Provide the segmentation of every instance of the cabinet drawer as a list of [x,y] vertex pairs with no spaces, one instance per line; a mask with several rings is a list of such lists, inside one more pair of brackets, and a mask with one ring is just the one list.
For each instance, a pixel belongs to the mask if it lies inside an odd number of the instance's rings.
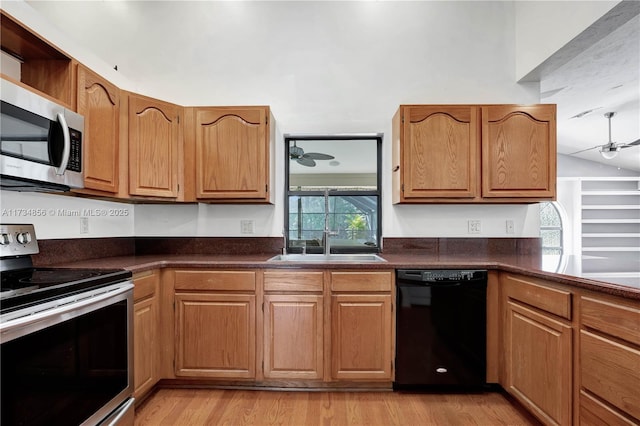
[[323,271],[298,271],[294,272],[286,271],[266,271],[264,274],[264,291],[285,291],[308,292],[323,292]]
[[619,413],[590,395],[583,391],[580,391],[580,426],[622,425],[628,425],[630,426],[637,425],[639,424],[625,417]]
[[640,393],[637,386],[640,382],[640,351],[583,330],[580,334],[581,383],[582,387],[618,408],[635,417],[640,419]]
[[157,272],[152,271],[148,273],[142,273],[133,277],[134,287],[133,293],[134,297],[134,301],[139,301],[139,300],[153,296],[156,290],[156,286],[158,278]]
[[350,291],[361,292],[387,292],[392,290],[393,275],[391,271],[377,272],[366,272],[331,272],[331,290],[335,292],[345,292]]
[[175,271],[175,290],[200,290],[255,291],[256,285],[256,275],[255,271]]
[[509,297],[558,316],[570,320],[571,318],[571,292],[548,287],[543,284],[538,284],[532,279],[525,278],[512,275],[506,275],[504,284],[507,284],[507,293]]
[[628,306],[616,304],[603,300],[599,300],[582,296],[581,298],[580,313],[581,324],[618,338],[625,340],[640,346],[640,309]]

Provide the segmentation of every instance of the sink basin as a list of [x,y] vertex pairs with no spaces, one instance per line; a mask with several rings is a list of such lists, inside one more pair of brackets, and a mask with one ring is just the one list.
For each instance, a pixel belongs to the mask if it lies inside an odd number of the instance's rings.
[[365,263],[386,262],[386,260],[379,256],[374,254],[332,254],[328,255],[320,254],[288,254],[284,255],[277,255],[267,260],[270,262],[354,262]]

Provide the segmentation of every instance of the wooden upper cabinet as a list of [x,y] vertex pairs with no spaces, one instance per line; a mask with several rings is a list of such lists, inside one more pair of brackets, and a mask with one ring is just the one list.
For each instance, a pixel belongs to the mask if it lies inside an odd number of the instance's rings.
[[[269,166],[271,137],[270,126],[270,109],[266,106],[250,107],[210,107],[194,108],[189,111],[187,122],[187,137],[189,146],[186,155],[186,164],[192,164],[195,173],[193,177],[195,190],[194,198],[199,200],[245,202],[270,202]],[[191,173],[188,166],[187,173]]]
[[448,197],[475,198],[478,194],[478,185],[477,176],[478,168],[477,159],[479,152],[478,125],[479,125],[478,108],[471,106],[407,106],[403,111],[401,136],[404,140],[401,149],[402,162],[401,171],[404,188],[403,197],[409,199]]
[[556,190],[556,105],[545,104],[530,106],[487,106],[482,108],[482,167],[483,171],[482,182],[482,197],[534,198],[555,200]]
[[20,82],[70,108],[75,110],[75,60],[44,39],[2,10],[0,14],[0,43],[2,51],[15,58],[20,64]]
[[77,83],[77,110],[85,119],[84,146],[83,158],[84,166],[84,182],[85,188],[112,193],[118,192],[119,154],[119,131],[120,93],[117,87],[83,66],[79,64]]
[[128,124],[129,128],[129,191],[131,195],[148,196],[170,198],[178,198],[178,192],[180,131],[180,119],[181,107],[154,99],[135,94],[129,94]]
[[401,105],[393,119],[393,203],[466,203],[531,202],[555,199],[556,165],[556,105],[521,106],[517,105]]

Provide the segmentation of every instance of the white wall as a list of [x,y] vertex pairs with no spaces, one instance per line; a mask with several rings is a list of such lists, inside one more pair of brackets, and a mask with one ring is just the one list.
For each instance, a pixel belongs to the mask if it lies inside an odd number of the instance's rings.
[[[513,2],[86,2],[31,2],[38,11],[21,1],[3,1],[2,7],[84,63],[122,87],[183,105],[212,105],[271,104],[279,133],[335,133],[352,132],[383,133],[383,235],[389,237],[475,236],[479,237],[538,236],[537,205],[454,205],[392,206],[391,201],[391,118],[400,103],[536,103],[540,98],[537,84],[517,84],[514,78],[516,61],[514,11]],[[276,206],[172,205],[136,205],[133,235],[239,235],[239,219],[254,220],[256,236],[282,235],[284,144],[280,135],[276,140]],[[482,234],[467,235],[467,219],[482,220]],[[516,233],[506,235],[505,219],[513,219]],[[100,232],[118,234],[120,230],[105,228]],[[80,236],[69,231],[68,238]],[[120,72],[111,70],[116,63]]]
[[[25,223],[34,224],[36,233],[38,239],[76,238],[115,237],[134,236],[134,206],[130,204],[116,203],[70,196],[51,194],[27,193],[8,191],[0,191],[0,199],[1,223]],[[88,227],[85,234],[81,228],[81,218],[86,218]]]
[[516,62],[515,77],[517,81],[521,79],[610,10],[621,0],[604,0],[602,1],[515,1],[515,34]]

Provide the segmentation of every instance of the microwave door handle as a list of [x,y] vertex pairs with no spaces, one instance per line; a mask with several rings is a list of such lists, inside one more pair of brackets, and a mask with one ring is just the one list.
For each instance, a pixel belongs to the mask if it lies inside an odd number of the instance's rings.
[[56,175],[64,175],[69,160],[70,152],[70,137],[69,128],[63,113],[57,113],[57,120],[60,124],[62,129],[63,135],[64,145],[63,149],[62,160],[60,166],[56,168]]

